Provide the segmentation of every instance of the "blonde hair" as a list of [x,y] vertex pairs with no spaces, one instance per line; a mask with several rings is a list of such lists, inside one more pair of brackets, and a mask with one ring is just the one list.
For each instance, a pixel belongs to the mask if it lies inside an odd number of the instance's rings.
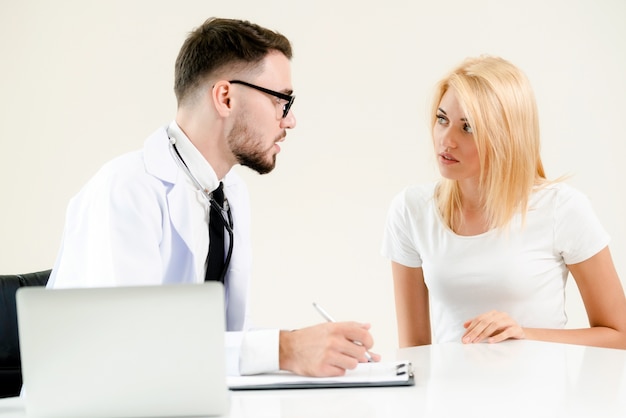
[[[431,111],[431,126],[433,130],[437,119],[437,111],[442,97],[448,89],[453,89],[473,132],[473,137],[477,147],[480,164],[479,190],[481,203],[489,229],[507,226],[516,213],[521,213],[523,221],[528,207],[529,198],[535,186],[547,183],[540,155],[540,137],[538,115],[534,93],[528,80],[522,71],[507,61],[498,57],[482,56],[477,58],[468,58],[441,80],[437,85]],[[462,207],[458,181],[441,179],[435,197],[444,220],[452,230],[456,230],[455,217]]]

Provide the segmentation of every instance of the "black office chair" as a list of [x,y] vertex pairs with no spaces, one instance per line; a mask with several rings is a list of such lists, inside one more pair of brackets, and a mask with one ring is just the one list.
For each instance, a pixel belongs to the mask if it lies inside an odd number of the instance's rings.
[[26,286],[45,286],[49,278],[51,270],[43,271],[17,275],[0,275],[0,397],[18,396],[22,385],[21,364],[19,347],[17,321],[16,302],[15,296],[19,287]]

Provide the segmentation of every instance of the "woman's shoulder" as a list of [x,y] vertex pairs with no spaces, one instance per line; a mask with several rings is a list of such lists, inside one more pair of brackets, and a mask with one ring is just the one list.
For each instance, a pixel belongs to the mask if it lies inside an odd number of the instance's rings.
[[404,188],[398,195],[404,199],[402,200],[416,204],[423,204],[432,201],[435,191],[437,183],[426,183],[422,184],[411,185]]
[[555,205],[559,206],[573,202],[587,201],[587,197],[583,192],[572,186],[562,181],[558,181],[547,184],[540,187],[535,191],[533,198],[537,203],[541,201],[549,200]]
[[413,213],[411,214],[423,213],[426,208],[434,202],[434,195],[436,187],[436,183],[429,183],[425,184],[419,184],[407,186],[398,193],[397,193],[392,202],[392,208],[396,211]]

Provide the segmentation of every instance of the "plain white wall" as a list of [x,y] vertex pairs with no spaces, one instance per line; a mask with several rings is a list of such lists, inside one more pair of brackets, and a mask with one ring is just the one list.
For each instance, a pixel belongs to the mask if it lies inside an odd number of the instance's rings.
[[[0,173],[2,196],[0,223],[0,275],[51,268],[59,246],[67,202],[104,162],[119,154],[139,148],[148,134],[173,118],[176,106],[172,88],[174,58],[187,33],[210,16],[245,18],[286,34],[294,45],[293,78],[297,99],[293,108],[299,125],[288,134],[275,171],[264,177],[238,167],[250,186],[253,210],[254,282],[252,307],[257,324],[266,326],[301,327],[321,320],[310,304],[315,300],[338,318],[371,321],[379,352],[386,354],[397,347],[390,264],[378,254],[388,202],[405,186],[438,178],[425,115],[434,82],[446,71],[467,56],[488,53],[505,57],[525,70],[535,88],[541,117],[544,162],[551,178],[570,173],[570,183],[588,194],[603,224],[613,237],[611,248],[622,280],[626,279],[625,169],[626,61],[626,3],[622,0],[537,0],[363,1],[318,0],[314,2],[260,0],[220,1],[111,0],[101,1],[65,0],[0,0]],[[585,313],[574,287],[568,287],[570,326],[585,326]]]

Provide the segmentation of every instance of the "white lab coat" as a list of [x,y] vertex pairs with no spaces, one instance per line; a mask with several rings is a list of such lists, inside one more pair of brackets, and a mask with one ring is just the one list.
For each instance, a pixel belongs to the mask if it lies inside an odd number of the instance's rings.
[[[172,157],[167,132],[163,126],[147,139],[142,150],[123,155],[104,165],[98,172],[69,203],[62,245],[47,287],[54,288],[153,285],[172,283],[201,283],[204,279],[204,271],[197,271],[196,266],[202,265],[208,254],[194,252],[194,236],[200,233],[206,234],[209,229],[197,230],[198,223],[190,220],[204,216],[203,209],[194,200],[203,198],[191,185]],[[234,222],[234,249],[226,277],[226,307],[227,331],[241,331],[245,328],[251,261],[249,196],[246,186],[237,174],[231,171],[224,179],[225,194],[229,201]]]

